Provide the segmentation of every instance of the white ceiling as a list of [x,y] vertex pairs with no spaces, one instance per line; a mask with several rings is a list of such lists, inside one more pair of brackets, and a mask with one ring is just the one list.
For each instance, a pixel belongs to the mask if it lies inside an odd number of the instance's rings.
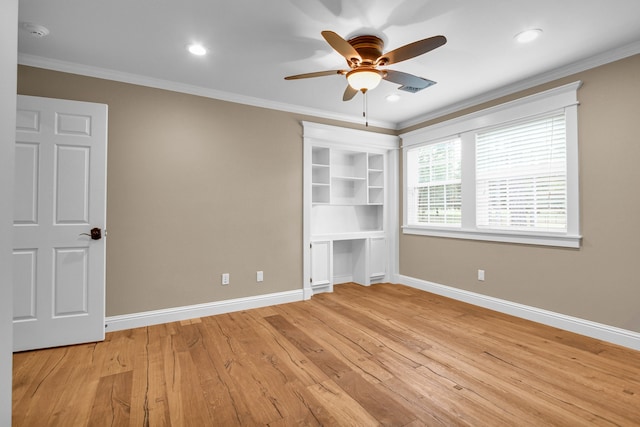
[[[41,24],[51,31],[47,37],[37,39],[24,30],[19,33],[19,63],[176,90],[255,105],[362,123],[362,95],[358,94],[351,102],[341,101],[347,79],[340,75],[285,82],[284,76],[316,71],[346,68],[346,62],[321,37],[321,30],[332,30],[347,39],[354,35],[373,34],[384,38],[385,52],[417,40],[440,34],[448,38],[447,44],[425,55],[388,67],[437,81],[436,85],[415,94],[397,91],[397,85],[384,81],[368,94],[369,124],[392,128],[402,128],[449,111],[613,60],[640,52],[640,0],[280,0],[274,1],[252,0],[20,0],[20,21]],[[523,45],[515,42],[513,35],[530,27],[544,30],[538,41]],[[206,57],[194,57],[186,51],[186,45],[196,40],[210,49]],[[402,96],[398,102],[390,103],[384,98],[395,91]]]

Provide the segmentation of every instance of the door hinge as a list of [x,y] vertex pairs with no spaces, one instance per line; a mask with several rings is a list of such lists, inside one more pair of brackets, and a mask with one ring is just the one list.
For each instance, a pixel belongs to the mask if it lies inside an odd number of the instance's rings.
[[310,243],[310,250],[312,247],[312,243]]
[[312,283],[312,278],[310,278],[310,282]]

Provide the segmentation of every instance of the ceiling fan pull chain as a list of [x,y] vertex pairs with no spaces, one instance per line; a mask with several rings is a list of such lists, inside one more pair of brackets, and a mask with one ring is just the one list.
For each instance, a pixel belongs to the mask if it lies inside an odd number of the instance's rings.
[[365,120],[365,127],[368,127],[368,110],[367,95],[367,91],[365,90],[363,90],[363,117]]

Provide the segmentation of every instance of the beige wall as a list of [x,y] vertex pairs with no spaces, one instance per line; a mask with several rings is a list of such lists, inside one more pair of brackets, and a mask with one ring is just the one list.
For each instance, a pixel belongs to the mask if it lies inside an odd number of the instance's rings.
[[[162,90],[35,68],[20,66],[18,77],[18,93],[30,95],[104,103],[109,105],[106,311],[108,316],[202,303],[302,288],[302,129],[300,120],[308,117]],[[227,272],[231,274],[231,285],[221,286],[220,275]],[[256,270],[264,271],[264,283],[256,283]]]
[[[449,239],[410,235],[400,235],[400,273],[409,276],[634,331],[640,331],[640,54],[632,57],[603,66],[447,117],[453,117],[576,80],[585,82],[578,92],[579,143],[582,247],[578,250]],[[486,270],[486,282],[477,282],[477,269]]]
[[[19,67],[18,92],[24,94],[109,103],[107,301],[107,316],[297,289],[302,286],[302,119],[358,127],[286,113],[138,86],[27,67]],[[440,119],[445,119],[579,79],[585,83],[578,93],[579,106],[582,248],[577,250],[400,235],[400,274],[640,332],[640,281],[634,269],[640,254],[640,166],[640,119],[640,55],[616,62]],[[219,283],[221,272],[231,272],[231,285],[223,288]],[[265,271],[265,283],[255,284],[255,270]],[[481,284],[476,280],[477,269],[486,269],[486,281]]]

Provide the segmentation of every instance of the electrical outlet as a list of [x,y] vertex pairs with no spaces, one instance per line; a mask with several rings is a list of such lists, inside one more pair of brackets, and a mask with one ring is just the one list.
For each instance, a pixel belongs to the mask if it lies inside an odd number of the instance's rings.
[[478,271],[478,281],[485,281],[485,271],[480,269]]
[[264,280],[264,276],[263,271],[257,271],[256,276],[256,281],[259,282],[263,282]]
[[230,282],[230,275],[229,273],[225,273],[223,274],[222,275],[222,285],[228,285]]

